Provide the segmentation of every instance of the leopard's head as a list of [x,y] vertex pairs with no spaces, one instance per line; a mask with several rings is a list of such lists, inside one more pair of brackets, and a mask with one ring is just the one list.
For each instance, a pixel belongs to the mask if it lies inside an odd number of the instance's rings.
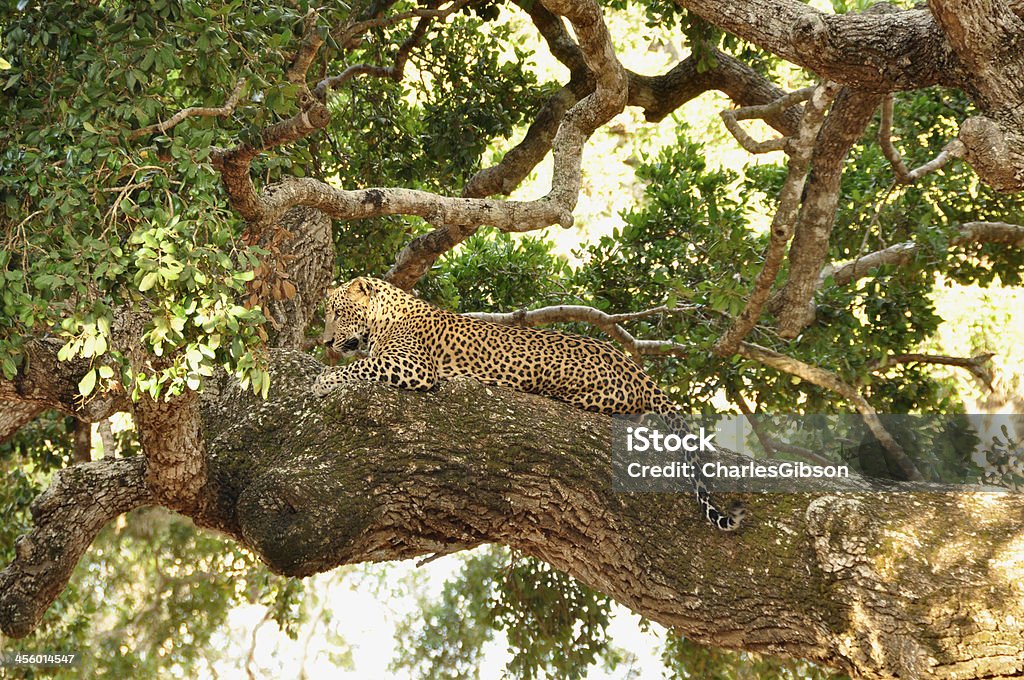
[[369,334],[373,299],[377,292],[374,281],[361,277],[352,280],[329,292],[326,303],[324,333],[321,341],[331,350],[340,353],[349,353],[365,348]]

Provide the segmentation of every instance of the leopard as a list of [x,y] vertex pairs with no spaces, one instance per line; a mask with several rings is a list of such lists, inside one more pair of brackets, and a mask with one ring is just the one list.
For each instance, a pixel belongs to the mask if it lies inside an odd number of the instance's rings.
[[[690,432],[675,401],[632,359],[612,344],[600,339],[548,329],[495,323],[443,310],[383,280],[359,276],[328,292],[325,307],[325,326],[322,342],[333,354],[361,356],[342,366],[328,368],[315,379],[313,395],[323,397],[345,384],[360,381],[377,382],[403,389],[426,391],[449,379],[472,378],[484,384],[510,388],[558,400],[582,410],[609,415],[658,414],[676,431]],[[732,531],[739,527],[746,513],[741,504],[724,513],[712,502],[694,452],[686,452],[684,461],[699,473],[691,476],[701,514],[711,525],[722,531]]]

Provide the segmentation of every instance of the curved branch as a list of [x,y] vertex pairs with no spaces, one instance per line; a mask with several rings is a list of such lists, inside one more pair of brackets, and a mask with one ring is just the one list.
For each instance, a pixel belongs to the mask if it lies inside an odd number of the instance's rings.
[[570,209],[549,197],[545,197],[532,201],[506,201],[487,199],[467,199],[444,196],[424,191],[400,188],[374,188],[359,190],[342,190],[311,177],[287,180],[268,186],[262,199],[265,219],[275,220],[295,206],[307,206],[316,208],[336,219],[347,220],[393,215],[417,215],[431,223],[469,227],[488,225],[510,232],[528,231],[556,224],[571,226],[573,219]]
[[[434,19],[439,18],[443,20],[463,7],[469,0],[458,0],[444,10],[415,10],[388,17],[386,24],[397,23],[408,18],[419,17],[419,21],[410,35],[400,46],[391,65],[386,67],[369,64],[358,64],[347,67],[341,74],[323,79],[318,83],[313,92],[317,98],[323,99],[329,90],[339,88],[353,78],[362,75],[399,81],[404,77],[405,67],[412,50],[420,43]],[[379,20],[371,20],[358,24],[367,30]],[[346,33],[346,40],[351,40],[357,33]]]
[[993,380],[991,372],[986,365],[996,354],[989,352],[970,357],[959,357],[918,353],[909,353],[890,355],[874,363],[871,367],[872,372],[881,372],[897,364],[917,363],[945,365],[963,368],[976,377],[989,391],[993,390]]
[[[943,679],[972,677],[966,669],[983,659],[988,676],[1012,675],[1024,662],[1019,640],[1024,628],[1024,608],[1019,597],[1020,536],[1024,530],[1024,499],[1014,494],[906,492],[893,494],[827,493],[744,495],[754,520],[739,535],[712,535],[688,500],[672,494],[617,494],[608,482],[611,446],[610,419],[546,399],[469,381],[450,382],[429,393],[401,391],[374,384],[354,384],[320,401],[308,390],[323,366],[306,355],[273,349],[270,356],[273,387],[269,401],[260,401],[225,378],[212,381],[201,410],[210,474],[219,489],[214,507],[226,530],[278,572],[301,577],[343,564],[441,554],[484,542],[500,542],[553,564],[647,617],[705,644],[796,655],[865,676],[890,679],[922,675]],[[78,465],[60,474],[81,493],[60,495],[62,512],[96,511],[95,483],[127,489],[115,502],[102,504],[104,516],[146,502],[139,458]],[[43,610],[53,596],[28,596],[30,586],[54,573],[49,568],[33,571],[42,555],[30,542],[0,578],[0,625],[6,633],[24,635],[32,626],[25,614]],[[934,569],[955,557],[956,570]]]
[[859,90],[880,93],[921,88],[937,84],[956,85],[969,75],[946,40],[928,9],[876,11],[838,15],[821,12],[797,0],[741,0],[725,3],[708,0],[675,0],[678,4],[699,15],[711,23],[789,61],[808,69],[821,77]]
[[189,107],[179,111],[165,121],[134,130],[129,134],[128,139],[134,139],[151,134],[163,133],[173,128],[188,118],[193,117],[225,117],[231,115],[239,102],[245,86],[245,79],[240,79],[224,104],[220,107]]
[[58,471],[48,489],[34,501],[31,507],[35,528],[16,542],[15,559],[0,574],[0,631],[11,637],[22,637],[34,630],[48,607],[64,589],[75,567],[100,530],[116,516],[153,502],[144,482],[144,461],[140,458],[115,459],[107,458],[99,461],[83,463]]
[[[843,286],[870,275],[879,267],[889,265],[902,265],[911,262],[918,252],[918,246],[913,240],[890,246],[884,249],[867,254],[848,262],[828,265],[823,269],[819,277],[819,289],[830,276],[836,286]],[[973,243],[985,244],[989,243],[1017,247],[1024,247],[1024,226],[998,222],[972,222],[964,223],[958,233],[951,241],[951,245],[963,245]]]
[[885,428],[875,410],[853,386],[846,383],[833,373],[752,343],[742,342],[737,350],[740,356],[751,359],[782,372],[796,376],[812,384],[840,395],[856,409],[863,419],[866,425],[907,479],[913,481],[923,481],[923,477],[898,443]]
[[838,207],[843,166],[849,151],[862,134],[882,98],[875,94],[856,92],[844,87],[839,93],[821,129],[811,160],[812,167],[803,193],[799,215],[789,253],[789,268],[787,281],[781,293],[781,308],[778,313],[778,332],[782,338],[794,338],[815,318],[812,297],[817,288],[818,276],[827,259],[830,239]]
[[22,367],[12,381],[0,376],[0,444],[45,410],[54,409],[73,416],[84,422],[97,422],[128,408],[128,399],[122,390],[92,395],[88,400],[82,400],[78,393],[78,382],[92,366],[89,360],[58,361],[57,354],[63,343],[55,339],[30,340],[25,347],[25,357]]
[[754,288],[743,310],[715,345],[714,350],[719,356],[727,356],[735,353],[739,344],[756,324],[781,268],[785,249],[791,238],[796,223],[805,181],[818,134],[824,120],[825,112],[839,89],[833,82],[817,86],[806,107],[797,135],[786,144],[790,155],[787,177],[780,192],[779,203],[771,226],[769,243],[764,264],[755,281]]
[[790,140],[788,136],[760,141],[755,141],[737,122],[741,120],[760,119],[766,119],[772,116],[778,116],[790,109],[809,100],[815,91],[815,87],[806,87],[784,95],[769,103],[757,105],[744,106],[733,110],[724,110],[720,112],[720,117],[728,130],[742,147],[753,154],[766,153],[785,149]]
[[[535,2],[530,11],[538,26],[562,61],[574,69],[572,79],[543,106],[521,142],[508,152],[497,165],[478,171],[468,182],[462,193],[463,198],[481,198],[497,194],[506,195],[512,192],[547,155],[565,112],[593,90],[593,83],[588,71],[575,67],[582,62],[582,54],[567,36],[559,20],[556,25],[562,30],[550,29],[537,16],[556,18]],[[644,76],[628,71],[628,105],[643,107],[647,121],[657,122],[688,101],[708,90],[718,89],[739,105],[752,106],[769,103],[784,96],[784,92],[748,66],[726,54],[715,52],[715,66],[705,71],[698,71],[696,58],[688,57],[664,74],[657,76]],[[400,288],[410,290],[440,256],[473,234],[477,228],[443,224],[427,234],[413,239],[399,254],[385,278]],[[765,121],[785,136],[793,134],[799,125],[802,108],[794,106],[779,112],[765,111]]]
[[1013,11],[1005,0],[929,0],[928,5],[932,15],[971,77],[963,86],[974,95],[985,110],[1003,110],[1019,107],[1024,95],[1024,21]]
[[909,170],[905,164],[901,155],[892,142],[891,137],[894,102],[890,93],[882,100],[881,116],[878,134],[879,145],[893,169],[896,181],[901,184],[910,184],[925,175],[940,169],[953,159],[963,157],[966,150],[962,142],[958,140],[953,140],[946,145],[935,158],[913,170]]
[[[642,355],[687,357],[688,351],[685,346],[675,342],[637,339],[620,325],[625,322],[658,314],[685,311],[681,308],[670,309],[664,306],[632,313],[610,314],[592,307],[573,305],[561,305],[507,313],[468,313],[467,316],[497,323],[534,326],[565,322],[582,322],[594,325],[618,342],[638,360]],[[884,427],[874,409],[854,387],[844,382],[831,372],[751,343],[740,342],[737,347],[738,354],[833,392],[846,400],[858,411],[867,426],[905,474],[907,479],[919,481],[923,478],[900,446]]]

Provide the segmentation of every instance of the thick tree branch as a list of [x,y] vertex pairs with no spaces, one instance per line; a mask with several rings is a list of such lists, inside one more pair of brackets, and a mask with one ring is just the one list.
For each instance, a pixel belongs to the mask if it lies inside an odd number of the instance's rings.
[[56,472],[49,488],[33,502],[31,509],[35,528],[17,541],[15,560],[0,573],[0,631],[9,636],[22,637],[35,629],[46,610],[66,586],[75,567],[102,527],[119,515],[153,502],[144,482],[144,462],[141,458],[106,459],[76,465]]
[[735,353],[739,344],[756,324],[780,270],[785,249],[791,238],[798,215],[804,185],[817,137],[825,116],[825,112],[839,89],[833,82],[817,86],[807,105],[797,135],[788,141],[787,150],[790,155],[787,178],[781,190],[778,206],[771,226],[769,243],[763,267],[756,279],[753,290],[744,309],[716,344],[714,350],[720,356],[727,356]]
[[[296,352],[271,353],[272,388],[270,400],[262,402],[223,379],[204,398],[201,414],[209,468],[218,490],[214,509],[226,531],[281,573],[302,577],[343,564],[442,554],[485,542],[502,543],[551,563],[647,617],[702,643],[748,650],[797,655],[871,678],[1011,676],[1024,662],[1019,640],[1024,628],[1020,590],[1024,500],[1015,494],[939,493],[746,495],[753,519],[740,535],[716,537],[701,521],[688,495],[615,493],[608,481],[611,445],[609,419],[546,399],[469,381],[451,382],[430,393],[408,392],[377,385],[354,385],[319,401],[308,390],[322,365]],[[94,488],[124,488],[116,503],[102,504],[106,516],[147,502],[140,459],[121,459],[70,468],[47,497],[61,500],[61,511],[96,511]],[[55,572],[31,569],[40,552],[32,541],[0,578],[0,627],[6,634],[25,635],[56,593],[30,588]],[[104,471],[100,482],[78,477],[79,471]],[[955,568],[935,570],[954,554]],[[70,480],[84,493],[63,493]]]
[[[304,345],[306,328],[314,319],[316,308],[322,303],[331,280],[334,261],[334,248],[330,218],[322,212],[311,208],[299,207],[287,211],[276,224],[276,229],[265,229],[260,236],[259,246],[270,252],[264,263],[267,293],[260,303],[270,323],[268,342],[269,346],[298,349]],[[289,292],[284,290],[285,283],[292,287]],[[250,284],[264,283],[255,278]]]
[[160,504],[198,518],[204,515],[210,500],[205,447],[200,428],[197,394],[190,391],[167,400],[154,400],[144,394],[135,405],[134,418],[141,446],[146,460],[144,480],[148,490]]
[[822,127],[812,155],[810,173],[804,190],[798,219],[789,253],[789,269],[787,282],[781,294],[781,309],[778,314],[778,333],[783,338],[795,338],[814,317],[814,308],[811,299],[817,288],[818,276],[827,259],[830,239],[838,207],[843,166],[849,150],[861,136],[881,99],[880,95],[857,92],[844,88],[838,94]]
[[[630,73],[630,91],[629,104],[643,108],[646,121],[659,122],[685,103],[709,90],[718,90],[740,107],[765,105],[783,98],[786,93],[772,82],[744,63],[727,54],[714,50],[709,54],[715,64],[703,72],[698,69],[698,60],[690,55],[665,74],[657,76],[647,76]],[[803,111],[802,106],[791,106],[778,109],[764,109],[762,117],[765,122],[783,135],[793,135],[797,131]]]
[[317,28],[319,16],[317,9],[309,9],[303,21],[303,37],[298,49],[293,57],[292,62],[286,72],[286,79],[291,83],[305,87],[308,70],[324,42]]
[[267,187],[262,200],[266,217],[276,219],[295,206],[313,207],[340,221],[392,215],[417,215],[432,223],[457,225],[466,227],[488,225],[509,232],[529,231],[557,224],[570,227],[573,221],[571,209],[547,196],[533,201],[505,201],[489,199],[466,199],[444,196],[424,191],[400,188],[374,188],[359,190],[342,190],[312,178],[298,178],[283,181]]
[[32,421],[46,409],[42,406],[36,403],[0,399],[0,445],[8,440],[20,429]]
[[928,10],[874,11],[836,15],[819,11],[797,0],[741,0],[724,4],[713,0],[676,0],[678,4],[694,12],[713,24],[747,40],[770,52],[810,70],[820,77],[860,90],[880,93],[921,88],[936,84],[956,85],[966,73]]
[[[582,54],[568,36],[560,20],[552,22],[539,16],[558,20],[538,3],[533,3],[530,12],[552,50],[573,70],[573,78],[543,106],[521,142],[508,152],[497,165],[479,171],[467,183],[462,194],[464,198],[481,198],[497,194],[506,195],[512,192],[547,155],[565,112],[593,90],[593,80],[582,67]],[[705,71],[698,71],[696,58],[689,57],[661,76],[644,76],[628,71],[628,105],[643,107],[647,120],[657,122],[688,101],[709,90],[718,89],[738,104],[754,106],[778,100],[785,93],[751,68],[728,55],[715,52],[715,66]],[[395,285],[407,290],[413,286],[440,256],[473,234],[477,228],[457,225],[443,225],[409,243],[398,255],[386,278]],[[781,111],[766,111],[764,115],[767,123],[785,135],[794,134],[803,108],[794,106]]]
[[254,224],[267,225],[279,218],[292,205],[274,206],[258,193],[252,181],[250,170],[252,160],[265,150],[297,141],[326,126],[330,119],[330,113],[325,105],[306,90],[299,98],[299,112],[290,118],[263,129],[254,142],[243,142],[232,149],[214,149],[211,154],[211,164],[219,170],[232,207],[246,220]]
[[[671,341],[639,340],[622,327],[622,323],[663,313],[672,313],[684,310],[659,307],[634,313],[610,314],[592,307],[573,305],[561,305],[506,313],[470,313],[466,316],[497,323],[534,326],[568,322],[584,322],[596,326],[618,342],[638,360],[642,355],[687,357],[689,350],[683,345]],[[875,410],[853,386],[846,383],[833,373],[752,343],[740,342],[737,347],[738,354],[833,392],[847,401],[858,411],[865,423],[910,481],[924,479],[900,446],[886,430],[879,419]]]
[[1005,0],[929,0],[928,5],[934,18],[963,65],[973,77],[963,86],[977,98],[983,109],[996,111],[1016,108],[1024,98],[1024,21],[1013,11]]
[[1017,0],[1006,4],[998,0],[930,1],[930,9],[876,10],[840,15],[825,14],[795,0],[717,2],[710,0],[676,0],[706,20],[822,77],[858,90],[882,94],[939,84],[962,88],[973,97],[984,113],[962,122],[958,138],[965,148],[964,158],[987,184],[1003,192],[1024,189],[1024,116],[1017,105],[1024,90],[1023,3]]
[[91,366],[90,361],[81,359],[68,362],[57,361],[57,353],[63,343],[56,338],[28,341],[25,350],[25,359],[19,372],[12,381],[0,377],[0,444],[45,410],[55,409],[89,423],[105,419],[114,413],[126,409],[129,401],[123,391],[107,392],[92,395],[88,400],[82,400],[78,393],[78,383]]

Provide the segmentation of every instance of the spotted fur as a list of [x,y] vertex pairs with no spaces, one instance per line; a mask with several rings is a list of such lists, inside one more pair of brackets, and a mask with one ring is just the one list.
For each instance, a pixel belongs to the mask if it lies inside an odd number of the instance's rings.
[[[375,381],[406,389],[427,390],[446,378],[471,377],[487,384],[503,386],[564,401],[580,409],[607,414],[660,413],[677,431],[688,431],[674,403],[639,366],[611,344],[595,339],[548,330],[504,325],[477,320],[441,310],[379,279],[357,278],[328,293],[323,341],[335,351],[350,352],[363,348],[368,356],[338,368],[328,369],[317,378],[313,392],[322,397],[349,380]],[[723,514],[711,502],[704,481],[697,477],[695,481],[697,499],[704,517],[720,530],[735,530],[744,516],[741,507]],[[683,462],[696,463],[693,453]]]

